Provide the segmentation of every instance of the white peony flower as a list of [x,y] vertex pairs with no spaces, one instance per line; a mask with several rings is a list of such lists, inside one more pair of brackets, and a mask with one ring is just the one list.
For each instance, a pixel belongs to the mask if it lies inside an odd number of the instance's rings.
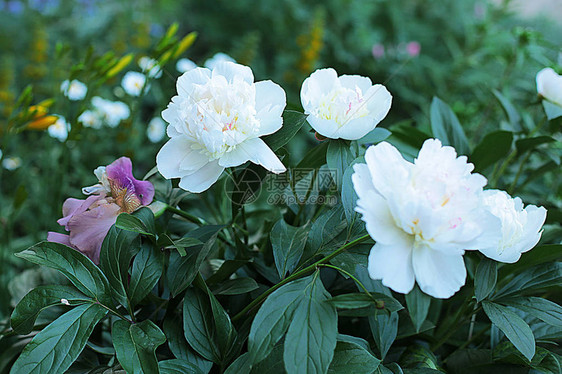
[[542,233],[541,229],[546,219],[546,208],[530,205],[524,208],[522,201],[519,197],[511,198],[506,192],[498,190],[488,190],[484,192],[484,203],[487,209],[495,216],[501,220],[501,239],[498,245],[479,248],[480,252],[492,259],[500,262],[511,263],[518,261],[522,253],[526,252],[533,248],[539,241]]
[[78,117],[78,121],[83,124],[84,127],[89,127],[97,129],[101,128],[102,123],[101,116],[97,111],[87,110],[86,110]]
[[183,73],[189,71],[198,67],[192,60],[185,58],[181,58],[183,59],[178,60],[176,64],[176,68],[178,72]]
[[229,62],[236,63],[236,62],[233,58],[226,54],[221,52],[217,53],[212,57],[206,60],[203,66],[209,69],[212,70],[219,64],[217,63],[225,62]]
[[[133,71],[128,71],[124,76],[121,84],[126,93],[132,96],[140,96],[146,83],[146,76],[141,73]],[[145,90],[148,91],[150,87],[148,84]]]
[[537,91],[541,99],[544,99],[543,106],[548,118],[551,119],[562,116],[562,76],[557,74],[552,68],[545,68],[538,72],[536,77]]
[[141,68],[143,73],[147,74],[148,77],[153,78],[160,78],[162,75],[162,70],[160,66],[158,65],[158,61],[149,57],[145,56],[144,56],[139,59],[138,64],[140,68]]
[[311,74],[303,83],[301,90],[301,100],[305,113],[309,115],[307,120],[316,132],[325,137],[335,139],[341,138],[351,140],[359,139],[374,129],[381,120],[386,116],[390,109],[392,100],[392,96],[382,84],[373,85],[369,78],[356,75],[345,75],[338,77],[335,69],[330,68],[326,69],[320,69]]
[[22,165],[22,161],[20,157],[14,156],[8,156],[10,157],[5,157],[2,161],[2,166],[6,169],[10,171],[16,170],[18,168]]
[[87,93],[87,86],[83,83],[77,80],[68,81],[70,80],[66,80],[61,83],[60,89],[62,93],[72,101],[75,101],[84,99]]
[[154,117],[149,123],[147,129],[147,136],[149,140],[153,143],[158,143],[163,139],[166,134],[166,124],[160,117]]
[[98,112],[103,121],[110,127],[116,127],[122,120],[127,119],[130,115],[130,109],[125,103],[121,102],[114,102],[98,97],[93,97],[92,100],[92,104],[96,112]]
[[487,180],[479,174],[471,174],[473,167],[464,155],[457,158],[454,148],[447,146],[443,147],[438,139],[428,139],[423,145],[414,164],[404,160],[399,151],[386,141],[368,148],[365,155],[366,164],[355,164],[352,178],[355,191],[359,197],[356,209],[362,216],[369,234],[376,242],[370,253],[368,267],[371,278],[382,279],[382,283],[397,292],[408,294],[416,281],[424,293],[437,298],[449,298],[465,284],[466,270],[463,260],[464,250],[495,246],[499,240],[500,221],[484,209],[482,202],[482,189]]
[[205,68],[196,68],[180,76],[177,82],[178,96],[174,96],[168,106],[162,113],[162,118],[169,123],[167,134],[172,138],[162,147],[157,156],[157,166],[160,173],[166,178],[181,178],[180,187],[191,192],[203,192],[215,183],[225,168],[237,166],[249,161],[258,164],[275,173],[285,172],[285,167],[273,152],[259,136],[273,134],[282,127],[282,113],[286,103],[285,93],[281,87],[270,81],[254,82],[253,73],[249,67],[229,62],[221,62],[212,71]]
[[49,135],[54,138],[62,142],[63,142],[67,139],[70,128],[70,124],[66,120],[64,117],[60,116],[55,123],[49,126],[47,130]]

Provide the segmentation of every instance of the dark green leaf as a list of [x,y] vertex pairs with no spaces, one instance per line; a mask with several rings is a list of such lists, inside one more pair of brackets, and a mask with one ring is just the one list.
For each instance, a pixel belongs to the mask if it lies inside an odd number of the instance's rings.
[[[326,163],[326,154],[328,146],[329,141],[323,141],[315,147],[311,149],[307,152],[303,158],[295,168],[296,170],[311,169],[319,168]],[[300,178],[296,174],[293,176],[295,185],[299,180],[305,177],[305,173],[298,173],[301,175]]]
[[76,307],[58,318],[36,335],[33,339],[25,348],[11,369],[10,374],[18,374],[22,373],[31,374],[56,373],[64,373],[78,357],[84,348],[95,326],[106,315],[107,310],[97,304],[84,304]]
[[156,236],[156,231],[154,221],[154,216],[152,212],[149,208],[144,207],[131,214],[125,213],[121,213],[117,218],[115,226],[120,229],[137,233],[152,236]]
[[432,133],[435,137],[442,141],[443,145],[448,145],[454,147],[459,155],[470,155],[470,150],[467,138],[462,127],[455,114],[447,104],[438,98],[434,96],[431,106],[430,112]]
[[158,362],[158,366],[161,374],[204,374],[204,372],[196,366],[188,361],[180,359],[172,359]]
[[130,280],[129,289],[130,300],[133,305],[135,305],[147,296],[159,281],[163,271],[164,257],[161,251],[150,244],[145,243],[141,248],[140,252],[136,255],[133,263]]
[[557,262],[538,265],[526,270],[519,274],[504,287],[498,291],[494,298],[494,299],[498,299],[509,296],[520,294],[526,291],[550,287],[562,284],[562,263]]
[[338,341],[334,352],[334,356],[329,368],[328,373],[339,374],[349,373],[360,374],[370,374],[374,372],[380,363],[380,360],[375,357],[364,347],[355,343]]
[[211,361],[206,360],[192,350],[185,339],[183,332],[182,319],[174,315],[173,316],[169,316],[164,319],[163,328],[170,349],[176,358],[187,361],[199,368],[205,373],[209,372],[213,364]]
[[244,353],[244,354],[240,356],[228,367],[224,373],[225,374],[249,374],[251,369],[251,363],[250,358],[248,353]]
[[495,326],[496,325],[513,344],[528,360],[532,359],[535,353],[535,340],[532,332],[528,324],[516,314],[506,307],[484,300],[482,304],[485,312]]
[[216,333],[213,318],[212,310],[207,296],[204,292],[197,288],[187,288],[184,298],[183,311],[183,322],[185,338],[192,348],[205,359],[219,363],[221,358],[220,350],[215,340]]
[[373,338],[382,358],[384,358],[396,338],[398,330],[398,322],[399,320],[398,313],[390,313],[390,316],[383,313],[369,316],[368,319]]
[[365,293],[349,293],[336,296],[328,300],[328,302],[338,308],[345,309],[349,309],[362,308],[372,306],[380,310],[385,309],[392,313],[403,309],[403,306],[395,299],[389,296],[372,291],[370,296]]
[[337,313],[335,307],[326,302],[331,296],[324,288],[319,273],[315,273],[306,288],[300,302],[293,315],[286,336],[284,346],[284,361],[287,372],[292,373],[325,373],[332,360],[337,340]]
[[227,279],[233,274],[241,267],[249,263],[249,260],[225,260],[222,264],[218,270],[211,276],[207,280],[206,278],[206,283],[209,285],[215,284]]
[[345,214],[341,205],[336,206],[318,217],[314,223],[312,224],[306,249],[304,259],[308,259],[310,257],[323,251],[325,246],[327,245],[347,227],[347,223],[345,219]]
[[339,191],[341,191],[341,188],[344,172],[351,164],[354,158],[350,150],[349,142],[344,140],[330,140],[328,146],[326,156],[327,165],[334,181],[335,181]]
[[31,290],[18,304],[14,310],[11,317],[11,326],[16,333],[24,335],[29,334],[33,329],[35,321],[41,311],[51,306],[58,305],[62,305],[61,300],[65,300],[73,305],[86,302],[92,300],[71,286],[53,285],[48,286],[39,286]]
[[525,269],[539,264],[552,262],[562,260],[562,244],[550,244],[548,245],[540,245],[525,253],[523,253],[520,260],[513,264],[507,264],[502,267],[500,274],[505,272],[517,274],[521,273]]
[[417,285],[412,289],[412,291],[405,296],[408,310],[410,317],[415,328],[418,333],[422,325],[426,318],[427,317],[431,301],[430,297],[422,292]]
[[[435,370],[437,373],[441,373],[438,370],[437,359],[433,353],[429,348],[424,346],[420,344],[411,344],[401,356],[400,361],[401,366],[405,368],[412,369],[422,370],[426,369]],[[417,372],[416,370],[411,372]]]
[[494,289],[496,284],[497,278],[497,263],[492,260],[487,258],[483,258],[480,262],[476,270],[474,281],[475,289],[475,295],[478,303],[486,298]]
[[511,298],[502,299],[500,303],[514,307],[527,313],[555,327],[562,328],[562,307],[555,303],[546,299],[537,297],[515,297]]
[[212,293],[207,288],[207,293],[209,298],[214,324],[214,328],[216,336],[215,340],[219,349],[221,361],[221,363],[228,359],[228,355],[233,347],[237,334],[233,326],[228,314]]
[[553,137],[547,136],[538,136],[536,137],[527,138],[521,139],[516,141],[516,146],[519,153],[522,154],[527,151],[532,150],[543,144],[557,141]]
[[273,250],[273,255],[275,260],[275,264],[280,278],[284,278],[287,273],[291,273],[298,263],[303,253],[309,231],[308,226],[296,227],[288,225],[282,218],[273,227],[270,234],[270,238]]
[[112,225],[102,244],[100,255],[100,267],[107,277],[112,288],[112,291],[122,305],[127,306],[129,302],[127,290],[128,280],[128,271],[132,258],[140,249],[140,238],[138,233],[119,229]]
[[392,133],[388,130],[384,128],[377,127],[362,138],[358,139],[356,143],[363,145],[369,145],[376,144],[383,141],[389,137]]
[[61,244],[52,242],[41,242],[15,255],[36,264],[43,265],[59,271],[67,278],[83,293],[87,296],[104,301],[110,299],[109,287],[109,283],[106,277],[96,265],[88,258],[76,250]]
[[251,362],[255,364],[267,357],[275,345],[286,332],[292,320],[295,310],[300,303],[305,291],[306,287],[310,285],[312,277],[310,276],[286,284],[275,291],[267,298],[257,313],[252,323],[248,341],[248,350],[251,358]]
[[545,112],[549,121],[562,116],[562,107],[558,105],[552,103],[546,100],[543,100],[542,102]]
[[476,147],[470,156],[470,160],[475,166],[475,171],[482,171],[503,158],[510,152],[513,139],[513,133],[506,131],[498,131],[487,134]]
[[494,95],[500,103],[503,109],[507,116],[513,130],[516,131],[520,131],[522,130],[520,122],[521,122],[521,118],[519,114],[514,106],[509,99],[508,99],[497,90],[493,89],[492,91]]
[[187,255],[186,249],[191,247],[203,244],[199,239],[187,236],[182,238],[176,239],[171,239],[167,234],[159,235],[157,243],[160,246],[167,248],[175,248],[182,257]]
[[303,125],[306,121],[307,115],[296,111],[288,110],[283,111],[283,124],[282,128],[273,134],[263,137],[263,139],[273,151],[277,151],[280,148],[286,144],[293,138]]
[[247,277],[243,277],[224,281],[213,288],[213,293],[221,295],[235,295],[242,294],[250,292],[259,288],[259,286],[255,280],[251,278]]
[[166,341],[166,337],[158,327],[152,321],[148,320],[133,324],[120,319],[114,322],[112,328],[112,338],[117,357],[122,367],[130,374],[158,373],[158,364],[155,352],[156,348],[161,345]]

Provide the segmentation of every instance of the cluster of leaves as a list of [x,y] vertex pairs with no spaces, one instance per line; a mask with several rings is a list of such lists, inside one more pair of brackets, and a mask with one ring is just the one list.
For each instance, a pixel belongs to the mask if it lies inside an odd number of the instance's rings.
[[[234,172],[240,183],[234,193],[218,193],[231,190],[225,177],[204,200],[185,198],[174,188],[153,209],[143,208],[133,214],[121,214],[103,242],[99,267],[75,250],[56,243],[42,242],[18,254],[20,258],[60,271],[71,284],[39,286],[28,293],[16,307],[11,318],[11,327],[0,341],[4,347],[14,347],[0,356],[2,368],[11,367],[11,373],[80,372],[102,373],[121,368],[129,373],[259,373],[264,371],[298,373],[418,373],[441,372],[463,373],[492,371],[558,373],[562,366],[562,357],[556,344],[562,338],[562,307],[545,297],[558,299],[562,279],[561,244],[540,244],[514,265],[499,264],[473,252],[465,256],[469,277],[467,284],[450,300],[432,299],[416,288],[406,296],[394,293],[377,281],[370,280],[366,268],[368,251],[373,244],[353,208],[355,197],[350,181],[352,165],[360,160],[366,145],[389,139],[406,154],[427,136],[422,133],[376,129],[358,142],[328,140],[318,144],[290,171],[309,168],[309,175],[294,175],[286,190],[298,195],[298,184],[306,184],[304,203],[312,194],[340,196],[341,205],[293,204],[274,206],[266,203],[269,192],[248,165]],[[510,139],[501,147],[488,136],[470,152],[469,142],[455,115],[445,102],[435,98],[431,107],[433,136],[469,155],[479,170],[487,170],[502,161],[509,163],[496,177],[498,181],[515,178],[510,171],[522,144],[528,143],[524,151],[540,153],[546,144],[523,132],[497,132]],[[265,139],[271,148],[281,151],[307,121],[304,115],[287,110],[283,130]],[[330,171],[335,189],[315,185],[314,175],[325,169]],[[561,241],[562,237],[559,225],[547,226],[542,243]],[[212,208],[212,214],[199,214],[195,201]],[[189,213],[176,207],[178,203],[190,205]],[[559,214],[553,206],[550,214]]]

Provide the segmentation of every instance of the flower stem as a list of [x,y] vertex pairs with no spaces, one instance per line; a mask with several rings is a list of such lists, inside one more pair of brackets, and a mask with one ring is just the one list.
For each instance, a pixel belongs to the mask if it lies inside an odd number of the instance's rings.
[[242,311],[235,315],[232,319],[234,321],[238,320],[246,315],[252,309],[263,301],[272,293],[284,285],[309,273],[317,269],[318,266],[326,263],[344,251],[370,238],[369,234],[366,234],[342,246],[327,256],[319,260],[299,271],[289,276],[273,286],[260,295],[243,309]]

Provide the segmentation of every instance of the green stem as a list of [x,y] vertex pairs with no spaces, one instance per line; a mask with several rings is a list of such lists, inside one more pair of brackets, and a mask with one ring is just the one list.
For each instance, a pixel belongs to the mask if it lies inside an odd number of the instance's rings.
[[350,273],[345,270],[333,265],[329,264],[320,264],[319,266],[330,268],[334,269],[348,276],[355,281],[358,286],[368,295],[372,298],[374,299],[371,294],[361,282],[354,276]]
[[272,293],[284,285],[309,273],[317,269],[318,266],[326,263],[344,251],[370,238],[371,237],[367,234],[344,245],[333,252],[329,255],[317,261],[303,269],[289,276],[270,288],[255,299],[240,312],[231,319],[235,321],[243,317],[251,310],[267,298]]
[[526,163],[532,153],[529,150],[525,155],[521,161],[519,168],[513,181],[509,187],[507,191],[511,196],[513,194],[517,185],[519,179]]
[[507,157],[503,163],[502,164],[499,170],[496,174],[492,176],[490,185],[494,188],[496,188],[500,177],[501,177],[509,165],[512,160],[517,154],[517,149],[514,149]]
[[132,324],[134,323],[133,321],[120,314],[120,313],[101,303],[99,301],[95,301],[94,304],[97,304],[104,308],[113,314],[122,319]]
[[182,210],[173,207],[167,204],[166,209],[167,210],[184,218],[192,222],[201,225],[203,225],[207,223],[202,219],[198,217],[192,215]]

